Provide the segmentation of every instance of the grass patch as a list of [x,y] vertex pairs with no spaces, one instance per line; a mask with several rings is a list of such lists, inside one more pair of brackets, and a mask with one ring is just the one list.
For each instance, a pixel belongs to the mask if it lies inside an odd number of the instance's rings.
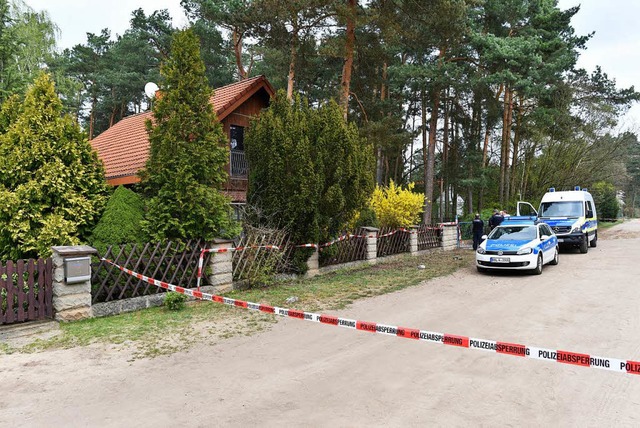
[[619,224],[621,224],[625,221],[621,219],[614,222],[612,222],[598,221],[598,228],[603,229],[607,229]]
[[[153,308],[120,315],[61,324],[61,334],[49,340],[39,340],[17,349],[6,345],[0,346],[0,353],[25,352],[37,352],[55,348],[66,348],[101,343],[131,347],[134,359],[164,355],[187,349],[195,343],[213,344],[229,337],[248,335],[264,330],[277,320],[275,316],[243,310],[211,302],[197,301],[188,304],[182,311],[170,311],[163,307]],[[437,252],[415,257],[409,255],[374,265],[341,270],[313,278],[284,281],[267,288],[229,292],[227,297],[275,306],[288,307],[309,311],[338,310],[358,299],[380,295],[400,290],[434,278],[450,274],[472,262],[474,255],[472,251],[459,251]],[[292,296],[299,298],[293,305],[285,301]],[[425,269],[419,269],[418,265],[424,265]]]

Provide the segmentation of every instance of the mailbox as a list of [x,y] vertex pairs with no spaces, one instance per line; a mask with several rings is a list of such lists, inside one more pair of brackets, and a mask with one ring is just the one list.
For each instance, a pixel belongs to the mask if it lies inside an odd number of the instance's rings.
[[91,257],[85,256],[86,257],[67,258],[64,260],[65,278],[67,284],[71,284],[89,281],[91,278]]

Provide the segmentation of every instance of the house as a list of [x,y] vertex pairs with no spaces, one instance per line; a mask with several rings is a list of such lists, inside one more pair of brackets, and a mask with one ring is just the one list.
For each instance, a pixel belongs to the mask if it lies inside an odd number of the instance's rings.
[[[259,115],[260,111],[269,105],[270,98],[275,94],[274,89],[264,76],[258,76],[215,89],[211,102],[229,140],[230,148],[230,157],[226,169],[229,174],[228,182],[223,186],[223,192],[232,199],[233,204],[244,204],[246,200],[248,170],[244,150],[244,131],[249,125],[251,119]],[[126,117],[90,141],[93,147],[104,164],[107,182],[114,186],[135,184],[141,180],[137,172],[144,168],[149,155],[149,141],[145,126],[146,120],[153,118],[151,111]]]

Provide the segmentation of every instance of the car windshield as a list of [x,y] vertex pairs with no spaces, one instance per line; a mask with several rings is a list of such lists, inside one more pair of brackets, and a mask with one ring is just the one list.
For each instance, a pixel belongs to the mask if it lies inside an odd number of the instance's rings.
[[555,202],[546,202],[542,203],[539,215],[542,217],[578,217],[582,216],[582,208],[583,204],[579,201],[559,201]]
[[528,225],[515,225],[511,226],[501,226],[494,229],[488,237],[488,239],[505,241],[526,240],[534,240],[537,236],[537,230],[536,226]]

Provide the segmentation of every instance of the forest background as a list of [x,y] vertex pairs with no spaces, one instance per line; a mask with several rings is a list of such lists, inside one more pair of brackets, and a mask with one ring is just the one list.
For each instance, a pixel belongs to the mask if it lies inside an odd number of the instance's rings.
[[[416,183],[415,190],[426,193],[423,220],[454,218],[458,195],[464,199],[464,213],[490,208],[511,208],[519,198],[535,202],[549,188],[589,187],[605,182],[625,196],[627,214],[637,214],[640,178],[640,146],[635,132],[619,129],[619,119],[639,97],[633,87],[621,88],[599,67],[592,70],[577,69],[577,61],[591,35],[576,34],[571,23],[579,8],[559,9],[555,0],[439,0],[428,2],[401,0],[356,1],[292,0],[182,0],[181,5],[200,42],[208,79],[213,88],[263,73],[276,88],[304,95],[313,106],[334,97],[375,149],[377,183]],[[141,9],[131,11],[130,29],[118,36],[105,29],[98,34],[88,34],[86,42],[62,51],[56,50],[56,26],[46,13],[34,11],[20,1],[0,0],[0,103],[13,93],[22,93],[42,67],[52,72],[65,109],[81,124],[91,138],[124,117],[149,108],[143,89],[146,82],[158,80],[159,64],[167,54],[172,33],[176,31],[166,9],[147,14]]]

